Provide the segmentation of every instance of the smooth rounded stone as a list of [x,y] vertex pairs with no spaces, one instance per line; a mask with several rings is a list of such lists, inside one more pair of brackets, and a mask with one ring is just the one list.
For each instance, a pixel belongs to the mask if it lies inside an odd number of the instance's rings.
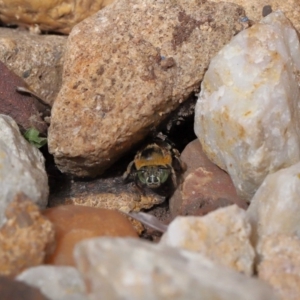
[[6,276],[0,276],[0,290],[1,300],[50,300],[50,299],[46,297],[36,288],[30,286],[22,282],[20,282]]
[[181,154],[180,159],[186,164],[187,168],[182,177],[183,183],[175,191],[169,201],[170,209],[172,216],[174,217],[178,215],[204,215],[218,208],[235,204],[242,208],[247,208],[247,203],[237,196],[235,188],[229,175],[209,160],[203,151],[198,139],[196,139],[187,145]]
[[253,198],[246,214],[252,228],[252,238],[253,245],[256,245],[266,236],[274,234],[281,234],[289,236],[295,235],[300,238],[300,217],[299,213],[300,209],[300,162],[290,167],[283,169],[267,176]]
[[56,97],[61,86],[63,61],[63,56],[66,43],[68,37],[56,35],[37,35],[31,34],[27,31],[21,31],[16,29],[0,28],[0,60],[11,70],[23,79],[29,85],[31,89],[44,99],[48,104],[52,105]]
[[79,176],[95,176],[102,173],[130,149],[144,138],[193,92],[198,91],[201,80],[210,60],[243,26],[239,20],[244,16],[242,8],[236,5],[192,0],[170,0],[162,1],[142,0],[118,0],[75,26],[69,36],[66,49],[62,87],[53,106],[48,142],[50,152],[54,155],[56,164],[61,171]]
[[14,276],[29,267],[35,266],[43,263],[45,256],[54,246],[55,239],[54,236],[55,235],[54,228],[50,221],[41,214],[37,206],[29,198],[22,194],[18,194],[12,202],[8,206],[5,213],[6,213],[7,222],[0,228],[0,274]]
[[[247,17],[251,20],[255,22],[260,22],[261,18],[267,16],[265,15],[269,10],[269,8],[263,8],[269,5],[273,11],[280,10],[282,11],[293,24],[298,31],[300,31],[300,11],[299,0],[288,0],[284,1],[280,0],[250,0],[252,1],[246,0],[228,0],[229,2],[234,3],[240,5],[245,9]],[[214,2],[224,1],[225,0],[210,0]]]
[[111,3],[114,0],[86,0],[82,1],[76,0],[45,0],[41,1],[31,0],[14,0],[13,6],[11,0],[0,0],[0,20],[7,24],[17,24],[22,26],[31,27],[33,31],[37,30],[50,31],[55,31],[68,34],[74,25]]
[[44,165],[44,158],[41,152],[23,138],[16,123],[11,117],[4,115],[0,115],[0,192],[0,227],[5,221],[4,213],[7,206],[13,199],[16,194],[21,192],[25,194],[35,203],[41,208],[46,208],[49,191],[48,184],[48,180]]
[[128,219],[119,212],[111,210],[102,209],[82,206],[66,205],[47,209],[42,213],[53,223],[56,234],[56,246],[55,251],[46,257],[46,263],[57,265],[74,265],[73,255],[72,255],[74,246],[80,241],[82,240],[99,236],[130,237],[138,237],[137,233]]
[[257,189],[268,174],[293,164],[300,160],[300,138],[299,89],[297,77],[300,70],[300,53],[298,36],[292,25],[282,12],[274,12],[252,27],[241,32],[213,58],[202,83],[202,89],[195,108],[195,132],[201,142],[204,151],[212,161],[230,174],[238,193],[243,199],[250,201]]
[[285,300],[296,300],[300,299],[300,259],[299,255],[300,249],[300,239],[294,236],[278,235],[273,235],[265,238],[262,243],[258,247],[258,251],[261,257],[261,262],[258,266],[258,276],[269,283],[280,296],[280,299]]
[[89,287],[89,299],[122,299],[127,300],[143,299],[148,300],[157,299],[208,300],[216,299],[223,300],[237,299],[242,300],[266,300],[277,299],[272,290],[267,284],[214,263],[200,254],[162,245],[154,244],[141,240],[126,238],[98,238],[84,241],[76,245],[74,253],[77,266]]
[[85,292],[85,285],[83,280],[78,270],[73,267],[63,266],[48,266],[42,265],[40,266],[34,267],[26,269],[15,278],[18,281],[26,283],[30,286],[38,288],[42,293],[51,300],[86,300],[87,296]]
[[250,243],[249,239],[251,231],[251,227],[246,218],[246,214],[244,210],[235,205],[232,205],[227,207],[218,209],[202,217],[188,216],[178,216],[169,224],[168,229],[163,235],[160,241],[161,244],[198,252],[218,263],[244,273],[251,276],[253,272],[253,265],[255,254],[254,250]]

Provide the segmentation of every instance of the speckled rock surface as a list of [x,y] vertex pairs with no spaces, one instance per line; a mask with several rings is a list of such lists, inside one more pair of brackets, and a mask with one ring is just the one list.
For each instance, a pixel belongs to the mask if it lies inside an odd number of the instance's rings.
[[152,244],[143,240],[114,238],[99,238],[84,241],[76,245],[74,254],[77,265],[88,286],[89,299],[94,300],[101,298],[111,299],[137,300],[142,299],[149,300],[153,299],[160,300],[200,300],[210,300],[214,299],[223,300],[237,299],[242,300],[273,300],[277,299],[271,288],[261,280],[254,279],[214,263],[200,254],[163,245]]
[[44,165],[44,158],[41,152],[35,147],[27,142],[20,133],[19,129],[15,121],[8,116],[0,115],[0,199],[0,226],[2,225],[5,219],[4,213],[7,206],[13,199],[16,194],[20,192],[25,194],[41,208],[45,208],[47,204],[49,191],[48,184],[48,180]]
[[13,5],[11,0],[0,0],[0,20],[7,24],[19,24],[28,27],[37,25],[40,30],[49,31],[56,31],[64,33],[69,33],[73,26],[82,20],[91,15],[112,2],[114,0],[86,0],[82,1],[76,0],[55,0],[57,1],[47,0],[40,1],[32,0],[14,0]]
[[249,202],[267,174],[269,174],[300,161],[300,112],[299,108],[300,94],[298,79],[300,72],[300,49],[298,36],[288,19],[280,12],[276,12],[269,15],[259,23],[241,32],[230,41],[213,59],[202,83],[202,89],[195,110],[195,132],[201,142],[204,151],[212,161],[230,174],[239,196]]
[[255,253],[250,243],[250,238],[251,227],[249,223],[246,219],[246,214],[244,210],[239,208],[235,205],[221,208],[202,217],[187,216],[185,217],[177,217],[169,224],[167,232],[161,238],[160,244],[176,247],[198,252],[218,263],[244,273],[251,276],[253,272],[253,265]]
[[242,208],[246,209],[248,204],[237,196],[235,188],[229,175],[210,161],[203,151],[198,139],[188,144],[181,155],[181,160],[186,164],[187,169],[183,175],[182,184],[175,192],[169,200],[170,210],[173,217],[180,215],[204,215],[220,207],[236,204]]
[[52,104],[57,95],[61,85],[62,75],[63,55],[67,38],[66,36],[50,35],[37,35],[31,34],[27,31],[22,31],[14,29],[0,28],[0,60],[11,70],[23,79],[31,88],[34,91],[44,99],[48,104]]
[[[300,9],[299,0],[288,0],[284,1],[278,0],[250,0],[252,1],[246,0],[228,0],[228,2],[234,3],[240,5],[245,9],[247,17],[253,21],[256,22],[260,21],[262,17],[262,13],[264,6],[271,6],[273,11],[280,10],[287,16],[300,33]],[[214,2],[218,2],[222,0],[210,0]]]
[[6,215],[7,221],[0,229],[0,274],[5,275],[16,275],[25,269],[29,267],[35,266],[43,263],[46,253],[54,247],[54,230],[53,226],[49,220],[42,216],[38,208],[30,199],[23,195],[19,194],[9,205],[6,210]]
[[273,235],[265,238],[258,248],[258,251],[261,256],[261,262],[258,267],[258,276],[270,284],[280,296],[280,300],[296,300],[300,299],[300,260],[299,256],[300,246],[300,241],[297,237],[282,235]]
[[255,246],[266,236],[273,234],[281,234],[290,236],[297,235],[300,239],[300,217],[299,213],[300,207],[300,162],[288,168],[283,169],[267,176],[262,184],[255,194],[247,211],[247,215],[252,227],[252,241]]
[[99,236],[103,236],[138,237],[137,233],[127,218],[119,212],[112,210],[108,210],[89,207],[70,205],[61,206],[47,209],[42,213],[53,223],[56,234],[56,246],[55,251],[46,257],[46,263],[57,265],[74,265],[73,254],[72,256],[74,245],[82,240]]
[[44,265],[40,266],[29,268],[25,270],[16,277],[16,280],[23,282],[33,287],[40,289],[41,292],[51,300],[87,300],[87,296],[85,293],[85,285],[81,276],[80,275],[78,270],[73,267],[61,266],[47,266]]
[[52,120],[49,132],[49,149],[61,171],[81,176],[94,176],[102,173],[122,155],[141,139],[194,91],[199,89],[200,82],[211,58],[225,44],[244,26],[239,21],[244,15],[243,10],[237,5],[191,0],[171,0],[154,2],[150,0],[119,0],[74,27],[68,39],[63,76],[63,84],[52,110]]
[[73,180],[69,179],[65,180],[59,178],[53,185],[55,190],[50,194],[49,201],[49,206],[54,207],[60,205],[71,204],[87,206],[122,211],[126,213],[133,211],[137,212],[143,209],[149,209],[153,206],[165,202],[165,197],[157,194],[150,190],[141,190],[133,183],[125,184],[121,177],[112,175],[111,177],[105,178],[98,178],[91,180]]

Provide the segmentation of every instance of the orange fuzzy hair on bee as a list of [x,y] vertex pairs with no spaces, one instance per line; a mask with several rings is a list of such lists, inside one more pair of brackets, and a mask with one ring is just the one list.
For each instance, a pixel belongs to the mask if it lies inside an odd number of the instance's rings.
[[135,166],[137,170],[145,166],[171,166],[172,162],[172,157],[171,153],[167,150],[161,148],[155,144],[152,144],[148,146],[141,152],[135,157]]

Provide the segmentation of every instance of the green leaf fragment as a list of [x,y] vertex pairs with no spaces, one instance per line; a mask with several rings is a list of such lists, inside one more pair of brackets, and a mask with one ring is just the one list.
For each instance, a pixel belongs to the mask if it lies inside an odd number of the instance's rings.
[[43,137],[39,137],[39,131],[34,128],[29,128],[24,134],[25,139],[36,147],[39,148],[43,146],[47,143],[47,138]]

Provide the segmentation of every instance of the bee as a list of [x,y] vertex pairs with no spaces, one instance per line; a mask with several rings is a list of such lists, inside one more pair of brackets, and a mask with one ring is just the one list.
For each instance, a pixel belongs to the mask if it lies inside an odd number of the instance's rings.
[[177,173],[181,172],[185,170],[185,165],[180,159],[180,155],[178,150],[174,148],[168,143],[165,141],[159,141],[148,145],[136,154],[133,161],[129,163],[128,167],[123,176],[123,179],[126,180],[130,177],[134,177],[134,181],[138,184],[145,186],[151,189],[156,189],[162,186],[171,177],[174,189],[177,187]]

